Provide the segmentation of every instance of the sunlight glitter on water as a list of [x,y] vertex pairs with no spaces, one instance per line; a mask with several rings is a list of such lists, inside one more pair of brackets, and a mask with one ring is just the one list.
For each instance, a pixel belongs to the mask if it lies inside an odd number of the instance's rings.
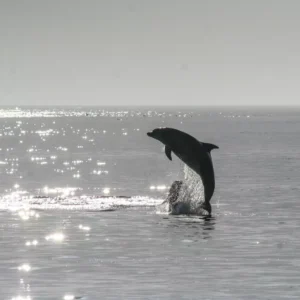
[[56,147],[56,149],[64,152],[68,151],[68,148],[60,146],[58,147]]
[[74,295],[65,295],[63,298],[63,300],[72,300],[76,299]]
[[16,296],[18,297],[14,297],[10,300],[31,300],[33,299],[29,296],[24,297],[22,296]]
[[[16,212],[17,214],[22,220],[27,221],[31,218],[37,219],[41,216],[35,210],[39,209],[46,210],[87,210],[100,211],[114,208],[116,206],[124,206],[128,207],[139,206],[155,206],[160,204],[164,199],[144,196],[125,197],[109,196],[110,188],[105,189],[105,198],[98,196],[90,196],[84,195],[78,196],[74,196],[74,192],[70,192],[67,187],[67,192],[63,195],[59,189],[60,194],[54,190],[48,189],[49,194],[42,190],[47,196],[36,196],[28,194],[24,195],[16,192],[7,194],[1,197],[0,206],[0,210],[8,210],[12,212]],[[47,195],[53,193],[56,197],[48,197]],[[99,190],[104,191],[100,187]]]
[[38,245],[38,241],[36,240],[32,240],[34,241],[28,241],[24,244],[27,246],[37,246]]
[[31,270],[31,266],[28,264],[24,264],[18,267],[19,272],[20,271],[29,272]]
[[56,134],[60,134],[59,133],[58,131],[54,131],[53,129],[50,129],[46,130],[39,130],[35,132],[37,134],[41,136],[48,136]]
[[22,220],[26,221],[33,217],[38,218],[40,217],[39,214],[32,210],[20,210],[18,213],[19,216]]
[[[149,110],[144,112],[133,110],[127,110],[119,111],[103,109],[85,109],[81,107],[77,109],[73,108],[68,109],[64,108],[63,109],[57,108],[48,109],[42,108],[41,109],[37,108],[33,109],[29,108],[10,108],[0,109],[0,118],[39,118],[68,117],[105,117],[116,118],[120,121],[122,121],[124,117],[155,117],[155,116],[163,118],[177,116],[178,118],[196,115],[192,112],[185,115],[171,113],[167,114],[165,112],[161,112],[153,110]],[[19,128],[22,123],[18,123],[17,125]],[[55,121],[52,122],[55,124]],[[217,112],[214,113],[217,114]]]
[[31,161],[41,161],[46,160],[46,157],[31,157]]
[[77,227],[79,227],[79,229],[86,231],[90,231],[90,227],[88,226],[84,226],[81,224]]
[[[17,214],[9,215],[6,224],[2,219],[4,246],[1,251],[5,265],[10,263],[11,258],[19,259],[21,255],[29,255],[16,263],[12,260],[14,272],[7,272],[0,291],[10,286],[5,299],[28,300],[26,289],[15,289],[16,275],[30,275],[30,282],[34,291],[33,299],[50,298],[63,299],[64,295],[75,297],[77,289],[83,288],[90,295],[85,299],[117,298],[118,292],[125,298],[142,298],[141,292],[149,292],[149,297],[155,298],[182,297],[197,299],[197,289],[201,290],[203,298],[255,299],[254,292],[265,298],[276,299],[282,295],[290,299],[296,299],[298,272],[298,258],[296,249],[299,243],[297,233],[293,228],[298,225],[298,219],[293,219],[293,211],[297,211],[298,204],[293,205],[291,198],[285,199],[287,209],[282,210],[281,204],[272,206],[274,218],[263,210],[250,219],[244,215],[260,209],[253,196],[254,203],[250,204],[254,191],[259,191],[258,199],[263,195],[252,167],[252,162],[242,155],[244,133],[234,132],[233,137],[239,137],[236,152],[231,144],[230,133],[222,140],[224,124],[212,122],[212,126],[199,126],[195,121],[184,128],[189,132],[197,132],[198,138],[221,140],[220,145],[224,144],[225,157],[216,155],[217,190],[213,200],[213,212],[217,217],[216,230],[211,230],[213,222],[205,220],[206,225],[194,225],[182,218],[172,217],[152,217],[153,208],[146,212],[135,209],[137,213],[117,213],[68,213],[60,210],[99,210],[106,208],[120,209],[117,205],[156,205],[158,200],[151,198],[96,198],[107,185],[111,188],[110,196],[117,193],[124,195],[164,195],[167,189],[157,189],[157,186],[167,186],[178,174],[172,165],[157,164],[160,153],[154,143],[141,145],[133,141],[134,127],[140,127],[143,137],[146,126],[153,127],[155,120],[147,125],[131,122],[127,117],[122,119],[128,127],[128,137],[120,135],[120,128],[111,126],[101,119],[55,119],[61,135],[56,139],[46,138],[45,144],[34,131],[47,129],[52,120],[32,119],[27,126],[23,118],[23,144],[19,144],[18,131],[9,132],[16,124],[15,120],[1,120],[13,123],[7,131],[7,141],[2,136],[2,160],[7,165],[2,165],[2,195],[16,191],[15,184],[21,185],[17,189],[27,189],[27,194],[16,193],[10,198],[1,199],[0,208],[29,205],[30,209],[53,210],[43,212],[43,220],[37,223],[31,219],[24,225]],[[56,226],[63,220],[67,220],[66,232],[72,241],[72,247],[53,248],[52,242],[43,240],[46,235],[62,229]],[[46,194],[52,197],[44,197],[43,188],[46,184],[50,188],[78,185],[83,190],[62,198],[60,193]],[[270,181],[264,181],[263,170],[261,180],[275,204],[276,193],[287,192],[283,186],[268,173]],[[231,187],[230,179],[235,185],[237,177],[228,176],[228,168],[219,161],[237,153],[232,166],[235,174],[243,174],[241,186]],[[283,173],[285,165],[290,174],[297,170],[297,160],[292,160],[294,152],[286,152],[279,167],[284,177],[293,178]],[[283,145],[298,130],[298,121],[290,128],[283,127],[283,122],[278,125],[285,130],[278,140]],[[67,160],[72,167],[75,160],[85,161],[80,166],[81,179],[72,179],[78,168],[70,172],[62,163]],[[84,239],[88,231],[78,228],[79,224],[92,227],[95,233],[88,248]],[[33,270],[28,273],[19,272],[15,267],[24,262],[30,262]],[[260,138],[253,137],[255,129],[244,127],[243,131],[251,130],[249,138],[255,146],[262,146]],[[30,162],[30,156],[45,157],[48,164],[42,167],[36,161]],[[119,250],[123,255],[124,249],[129,249],[129,257],[119,262],[115,260]],[[109,169],[109,175],[91,175],[92,170]],[[113,241],[111,248],[101,246],[101,240],[105,241],[108,235]],[[38,248],[23,245],[27,241],[32,242],[33,238],[39,238]],[[282,239],[289,243],[279,250],[275,244]],[[69,152],[57,151],[54,146],[68,146]],[[99,134],[96,139],[94,130],[86,131],[87,126],[95,126]],[[93,137],[100,142],[94,147],[87,141]],[[153,238],[146,249],[143,244],[147,237]],[[63,170],[64,174],[55,172],[51,161],[56,163],[55,168]],[[20,159],[20,166],[13,165],[14,161],[17,155]],[[107,166],[97,166],[97,161],[107,161]],[[15,176],[6,173],[5,168],[9,171],[16,168]],[[49,257],[57,258],[48,269]],[[74,133],[79,126],[83,127],[76,137]],[[115,130],[119,140],[111,139]],[[224,120],[237,122],[241,117]],[[265,157],[269,153],[261,149],[260,153]],[[176,283],[171,286],[167,283],[175,278]],[[297,184],[291,196],[298,193]],[[88,135],[88,140],[82,140],[81,135]],[[242,182],[248,178],[246,189]],[[39,273],[31,272],[40,266]],[[36,149],[29,154],[25,149]],[[170,122],[165,121],[167,126],[175,124]],[[189,272],[181,274],[185,267]],[[58,155],[55,160],[49,155]],[[86,161],[91,156],[93,163]],[[147,117],[155,114],[146,112]],[[282,135],[288,138],[280,141]],[[275,153],[270,150],[270,158]],[[260,165],[262,157],[257,157]],[[56,276],[61,273],[69,276]],[[228,204],[225,211],[222,206]],[[253,223],[262,225],[253,227]],[[108,133],[101,133],[106,128]],[[58,144],[51,144],[54,139]],[[55,294],[57,286],[59,295]],[[261,202],[266,204],[266,198]],[[20,229],[19,235],[15,234]]]
[[110,173],[106,170],[94,170],[93,169],[92,174],[97,175],[106,174]]
[[169,188],[169,187],[165,185],[160,185],[156,186],[152,185],[154,186],[150,186],[150,190],[165,190]]
[[64,234],[62,233],[54,233],[52,234],[45,237],[45,238],[47,241],[62,242],[65,238]]
[[104,194],[109,194],[110,192],[110,188],[104,188],[103,191]]
[[48,195],[49,194],[60,194],[62,197],[73,196],[75,195],[75,192],[80,188],[72,187],[68,187],[62,188],[60,187],[50,188],[47,186],[46,185],[43,189],[43,192]]

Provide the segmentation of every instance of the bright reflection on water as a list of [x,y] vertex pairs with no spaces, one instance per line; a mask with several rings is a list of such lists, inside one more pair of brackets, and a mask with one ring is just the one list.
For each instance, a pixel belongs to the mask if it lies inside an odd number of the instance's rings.
[[[299,152],[300,112],[296,110],[242,109],[202,109],[198,111],[179,109],[171,111],[147,109],[137,110],[85,108],[55,109],[26,109],[0,109],[0,170],[1,174],[0,195],[0,233],[1,299],[27,300],[32,299],[55,300],[68,296],[77,299],[161,299],[260,300],[299,299],[300,236],[299,231],[299,171],[300,167]],[[161,203],[173,181],[183,177],[183,166],[174,155],[172,163],[166,158],[159,143],[147,137],[145,133],[159,126],[174,127],[186,131],[204,141],[217,144],[220,148],[212,153],[216,176],[216,192],[212,199],[213,217],[209,219],[194,217],[157,214],[154,206]]]
[[38,241],[36,240],[32,240],[34,241],[28,241],[24,244],[27,246],[37,246],[38,245]]
[[62,242],[65,238],[64,234],[62,233],[54,233],[50,235],[48,235],[44,238],[48,241],[48,240],[56,242]]
[[62,298],[65,300],[74,300],[75,298],[75,296],[73,295],[66,295]]
[[[22,295],[30,283],[30,292],[32,299],[61,299],[65,296],[73,296],[77,299],[119,299],[120,291],[125,299],[168,299],[188,295],[187,299],[198,299],[197,287],[201,286],[203,299],[256,299],[255,295],[260,294],[262,299],[280,299],[277,295],[282,289],[289,295],[289,299],[296,299],[298,288],[298,258],[294,246],[298,246],[297,233],[287,238],[282,235],[295,223],[289,218],[281,216],[279,211],[266,222],[266,214],[257,214],[252,216],[225,214],[221,211],[229,209],[213,206],[215,217],[207,219],[197,217],[156,215],[153,209],[123,210],[106,213],[93,212],[44,211],[38,222],[26,223],[18,219],[18,227],[9,226],[14,219],[14,215],[2,212],[1,217],[3,224],[7,224],[1,242],[3,267],[7,270],[5,276],[7,284],[3,288],[6,299],[11,299],[11,295],[15,294],[19,279],[15,273],[13,257],[30,260],[31,265],[22,263],[19,267],[20,273],[30,273],[30,277],[23,280],[20,289],[16,292]],[[41,236],[45,231],[55,226],[63,228],[68,238],[68,243],[64,243],[59,247],[47,243],[31,250],[27,247],[21,253],[19,242],[24,231],[28,237]],[[80,233],[87,226],[78,222],[84,221],[93,227],[93,235],[88,239]],[[60,231],[48,236],[60,241],[63,236]],[[253,219],[265,226],[252,227]],[[284,223],[278,232],[276,225],[279,219]],[[289,256],[294,257],[293,265],[289,263]],[[250,281],[252,285],[245,285],[245,280]],[[269,282],[273,282],[276,286],[269,287]],[[245,229],[248,235],[242,235]],[[31,264],[38,267],[33,269]],[[266,274],[265,269],[271,271]],[[209,297],[212,292],[215,296]]]
[[110,188],[104,188],[103,191],[104,194],[109,194],[110,192]]
[[79,229],[86,231],[90,231],[90,227],[88,226],[84,226],[80,224],[79,227]]
[[[0,188],[0,196],[7,198],[45,196],[61,196],[102,195],[115,194],[122,196],[145,196],[145,184],[142,180],[147,160],[143,159],[147,153],[137,153],[138,147],[134,140],[144,138],[144,132],[139,125],[145,124],[145,118],[156,118],[160,121],[166,118],[172,118],[173,114],[148,110],[144,112],[131,110],[77,109],[38,109],[9,108],[0,110],[0,136],[2,136],[0,153],[3,151],[12,153],[2,155],[0,162],[3,166],[2,184]],[[136,155],[143,160],[138,169],[132,167],[135,163]],[[158,187],[153,196],[160,197],[163,190]],[[165,181],[165,176],[160,176],[160,183]],[[19,144],[16,149],[14,138]],[[65,188],[65,192],[57,190]],[[26,118],[21,121],[16,118]],[[72,191],[67,189],[74,187]],[[165,186],[163,182],[160,186]]]
[[156,186],[150,186],[150,190],[165,190],[169,188],[170,187],[168,187],[165,185],[160,185]]
[[18,212],[18,216],[19,215],[21,219],[26,221],[30,219],[30,218],[34,218],[36,219],[40,217],[39,213],[34,212],[36,211],[31,210],[27,209],[29,210],[21,210]]
[[18,267],[19,272],[20,271],[22,271],[29,272],[31,270],[31,266],[28,264],[24,264]]

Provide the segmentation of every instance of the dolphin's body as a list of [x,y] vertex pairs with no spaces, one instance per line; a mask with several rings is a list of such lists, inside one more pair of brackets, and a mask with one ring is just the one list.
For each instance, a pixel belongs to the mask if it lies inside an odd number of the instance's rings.
[[160,141],[165,145],[165,155],[172,161],[171,152],[174,152],[183,162],[197,173],[201,177],[204,187],[205,200],[202,207],[207,210],[210,215],[211,211],[210,199],[213,195],[215,187],[215,182],[214,171],[210,151],[213,149],[218,149],[219,147],[215,145],[201,142],[190,135],[177,129],[169,128],[157,128],[152,131],[147,133],[147,135]]

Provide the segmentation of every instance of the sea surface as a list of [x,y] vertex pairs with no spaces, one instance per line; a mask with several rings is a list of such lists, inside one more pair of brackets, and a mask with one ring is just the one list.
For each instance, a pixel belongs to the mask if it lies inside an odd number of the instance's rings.
[[[300,299],[300,108],[236,107],[171,108],[123,107],[106,108],[86,107],[1,107],[0,115],[0,298],[4,300],[107,299],[198,299],[208,300]],[[183,163],[174,156],[170,162],[165,155],[162,144],[146,135],[147,131],[166,126],[185,131],[202,141],[218,145],[219,149],[211,151],[216,179],[216,189],[212,201],[212,218],[206,219],[196,216],[173,216],[160,212],[156,207],[164,201],[172,181],[183,178]]]

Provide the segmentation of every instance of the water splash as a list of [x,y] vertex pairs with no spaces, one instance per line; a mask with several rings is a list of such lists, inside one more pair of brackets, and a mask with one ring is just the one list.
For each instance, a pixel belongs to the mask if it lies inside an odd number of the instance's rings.
[[204,187],[200,176],[194,171],[186,165],[184,163],[184,180],[174,182],[170,189],[169,194],[166,200],[162,204],[158,206],[158,213],[167,212],[173,214],[199,214],[203,215],[208,214],[203,210],[202,205],[204,201]]
[[189,202],[191,206],[191,210],[196,212],[199,208],[199,207],[204,201],[204,187],[200,176],[194,171],[186,165],[184,165],[184,182],[181,190],[180,191],[179,197],[180,201],[187,202]]

